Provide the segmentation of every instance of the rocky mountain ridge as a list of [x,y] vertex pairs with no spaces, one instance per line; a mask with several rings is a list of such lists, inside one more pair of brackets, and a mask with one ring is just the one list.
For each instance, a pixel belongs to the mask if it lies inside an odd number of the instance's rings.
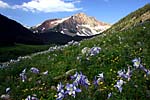
[[107,29],[111,27],[111,25],[103,22],[101,22],[97,20],[93,17],[90,17],[83,13],[80,13],[76,14],[72,16],[60,19],[52,19],[44,21],[43,23],[37,26],[31,27],[31,31],[32,29],[34,33],[43,33],[48,31],[59,32],[63,34],[65,34],[71,36],[92,36],[98,34],[99,34]]

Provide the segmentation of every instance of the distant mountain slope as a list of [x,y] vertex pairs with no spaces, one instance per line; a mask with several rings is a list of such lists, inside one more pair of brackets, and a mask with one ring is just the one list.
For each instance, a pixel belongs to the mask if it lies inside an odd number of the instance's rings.
[[101,22],[97,20],[93,17],[90,17],[83,13],[79,13],[77,14],[76,14],[72,16],[66,18],[58,19],[53,19],[47,20],[41,24],[33,27],[31,27],[31,31],[32,29],[34,33],[35,32],[39,33],[39,32],[43,33],[47,31],[59,32],[63,34],[65,34],[71,36],[90,36],[94,35],[99,34],[110,27],[112,25],[102,22]]
[[109,32],[122,31],[133,27],[140,24],[144,23],[146,21],[150,21],[150,4],[146,4],[144,7],[140,8],[137,10],[131,13],[125,17],[123,18],[112,26],[111,28],[106,31]]
[[20,24],[15,21],[8,18],[0,14],[0,45],[13,44],[16,42],[18,43],[33,44],[39,44],[41,43],[41,39],[40,41],[39,38],[29,30],[24,27]]

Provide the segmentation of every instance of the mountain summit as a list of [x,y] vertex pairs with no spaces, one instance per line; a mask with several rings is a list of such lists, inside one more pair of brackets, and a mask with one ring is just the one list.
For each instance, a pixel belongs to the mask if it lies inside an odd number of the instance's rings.
[[92,36],[98,34],[99,34],[109,28],[110,28],[111,25],[103,22],[101,22],[97,20],[93,17],[90,17],[83,13],[79,13],[77,14],[76,14],[72,16],[60,19],[53,19],[47,20],[41,24],[33,27],[31,29],[34,31],[32,32],[43,33],[49,31],[58,32],[71,36]]

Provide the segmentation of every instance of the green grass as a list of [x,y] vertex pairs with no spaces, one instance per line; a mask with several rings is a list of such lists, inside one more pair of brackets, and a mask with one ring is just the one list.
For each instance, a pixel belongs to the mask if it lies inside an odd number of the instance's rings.
[[[64,75],[64,73],[72,69],[77,69],[78,72],[82,71],[83,74],[87,76],[91,84],[87,89],[83,87],[79,86],[82,91],[81,93],[77,93],[76,98],[69,96],[63,100],[106,100],[108,92],[114,92],[110,100],[148,100],[148,92],[146,92],[150,90],[150,76],[144,77],[145,73],[143,71],[139,70],[134,71],[130,81],[126,81],[126,84],[123,85],[123,90],[120,94],[117,89],[113,87],[113,86],[119,78],[117,76],[117,71],[123,69],[127,69],[127,65],[133,66],[131,60],[137,57],[140,57],[144,66],[149,70],[150,60],[150,31],[149,26],[150,28],[150,22],[144,24],[122,32],[110,33],[105,33],[97,37],[88,40],[82,41],[80,46],[71,46],[67,47],[63,50],[59,50],[45,54],[41,55],[35,56],[31,59],[27,59],[17,63],[10,65],[10,68],[2,69],[0,71],[0,94],[4,94],[7,87],[10,87],[11,89],[10,95],[13,100],[20,100],[25,98],[29,95],[36,94],[39,99],[44,100],[53,100],[57,99],[54,96],[58,93],[55,89],[58,83],[61,82],[64,84],[73,82],[69,78],[70,75]],[[94,46],[98,46],[102,48],[102,51],[97,55],[89,58],[89,60],[86,59],[86,56],[81,54],[81,50],[85,47],[92,47]],[[105,79],[103,84],[96,88],[92,84],[95,75],[97,75],[103,71]],[[49,74],[46,76],[40,74],[36,75],[29,71],[31,67],[36,67],[42,72],[48,70]],[[20,81],[19,75],[24,68],[27,68],[27,74],[28,80],[24,83]],[[81,61],[77,60],[77,56],[82,56]],[[73,75],[75,71],[70,74]]]
[[145,7],[140,8],[133,12],[128,15],[120,20],[116,23],[109,29],[107,30],[108,32],[113,31],[111,32],[126,30],[133,26],[135,26],[142,23],[143,22],[147,20],[147,22],[150,18],[150,17],[147,16],[150,16],[150,11],[149,13],[150,9],[150,4],[149,3],[144,6]]
[[11,59],[15,59],[20,56],[24,56],[32,53],[41,51],[46,50],[51,46],[49,45],[30,45],[20,44],[16,44],[12,46],[1,46],[0,49],[0,62],[4,62],[10,60]]

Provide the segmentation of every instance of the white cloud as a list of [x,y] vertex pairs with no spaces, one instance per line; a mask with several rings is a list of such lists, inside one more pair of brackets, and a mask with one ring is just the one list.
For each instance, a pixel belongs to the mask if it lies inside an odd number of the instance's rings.
[[9,8],[10,6],[6,3],[0,0],[0,8]]
[[83,8],[79,8],[75,7],[75,4],[80,2],[74,2],[77,0],[70,2],[65,2],[65,0],[32,0],[29,2],[25,2],[21,5],[15,5],[14,4],[13,9],[22,9],[26,11],[37,12],[47,12],[45,13],[50,12],[70,12],[80,10]]

